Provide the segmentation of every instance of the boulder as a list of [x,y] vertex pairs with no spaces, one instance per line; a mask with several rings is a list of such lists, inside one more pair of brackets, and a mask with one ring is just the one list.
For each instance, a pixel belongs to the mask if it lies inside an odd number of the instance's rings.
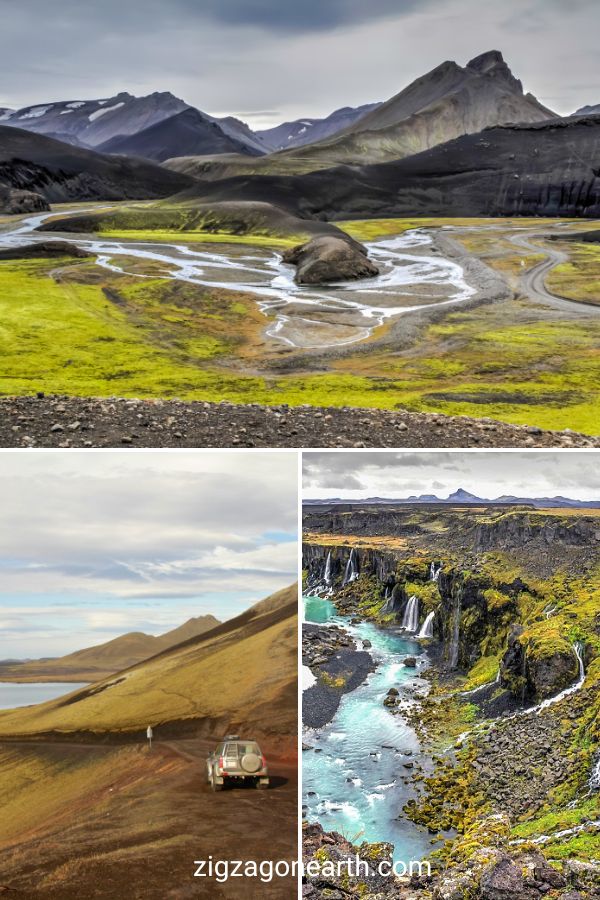
[[480,894],[481,900],[537,900],[539,892],[526,886],[522,868],[512,859],[507,855],[503,855],[499,860],[494,862],[483,871],[480,882]]
[[415,668],[417,664],[417,661],[415,657],[411,656],[407,656],[404,660],[404,666],[406,667]]
[[374,277],[380,273],[378,267],[368,259],[366,248],[358,242],[342,237],[323,235],[290,249],[283,254],[283,262],[296,266],[295,281],[299,284],[323,284]]
[[554,696],[577,680],[579,665],[577,659],[569,642],[565,640],[563,648],[553,647],[547,651],[543,646],[532,647],[527,656],[528,677],[535,697],[540,700]]

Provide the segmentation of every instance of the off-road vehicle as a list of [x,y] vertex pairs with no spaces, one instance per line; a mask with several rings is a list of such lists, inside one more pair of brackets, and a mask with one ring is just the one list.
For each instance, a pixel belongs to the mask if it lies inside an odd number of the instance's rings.
[[268,770],[266,760],[256,741],[240,739],[238,735],[228,735],[216,748],[207,760],[207,779],[213,791],[221,791],[226,785],[240,784],[247,782],[253,783],[256,788],[266,788],[269,783]]

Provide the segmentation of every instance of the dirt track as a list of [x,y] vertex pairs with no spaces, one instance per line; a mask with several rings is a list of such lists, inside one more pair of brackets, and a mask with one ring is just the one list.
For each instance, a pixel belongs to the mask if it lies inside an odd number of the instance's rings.
[[570,316],[588,317],[600,314],[600,307],[596,303],[569,299],[551,292],[546,285],[546,279],[548,275],[556,266],[569,261],[569,257],[566,253],[550,248],[546,240],[543,247],[530,241],[536,235],[529,235],[529,239],[518,235],[511,238],[513,243],[534,254],[542,252],[546,254],[546,258],[523,274],[521,278],[521,286],[523,293],[529,297],[559,310],[568,312]]
[[341,447],[440,447],[598,447],[600,440],[569,432],[548,432],[534,427],[516,426],[484,419],[356,408],[326,408],[221,404],[115,399],[87,399],[63,397],[0,398],[0,447],[163,447],[277,447],[300,448]]
[[194,739],[157,742],[150,753],[145,747],[116,748],[81,744],[24,744],[19,747],[45,766],[68,766],[71,771],[84,763],[106,764],[113,754],[127,754],[125,773],[117,774],[109,783],[93,784],[77,798],[76,806],[58,811],[46,819],[41,809],[37,827],[6,840],[0,827],[0,894],[19,900],[38,897],[44,900],[183,900],[187,898],[210,898],[216,900],[288,900],[296,894],[296,882],[276,877],[271,884],[248,878],[233,878],[221,885],[214,879],[194,878],[195,860],[273,860],[291,860],[297,857],[297,767],[283,760],[270,759],[271,788],[265,792],[249,788],[235,788],[214,794],[205,782],[205,759],[212,742]]

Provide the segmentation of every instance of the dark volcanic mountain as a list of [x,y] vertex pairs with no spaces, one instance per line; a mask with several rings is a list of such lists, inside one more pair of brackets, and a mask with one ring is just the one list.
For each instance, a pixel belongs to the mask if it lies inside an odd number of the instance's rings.
[[4,196],[15,191],[35,192],[47,201],[146,199],[163,198],[188,187],[194,182],[190,177],[169,171],[147,161],[103,155],[94,151],[78,148],[32,132],[0,125],[0,205]]
[[363,116],[333,137],[303,150],[303,158],[323,158],[335,162],[355,164],[386,161],[412,155],[465,134],[478,132],[487,127],[509,123],[528,123],[542,121],[555,115],[530,94],[524,94],[521,82],[514,76],[499,51],[490,51],[473,59],[463,68],[455,62],[447,61],[416,80],[401,92]]
[[197,185],[192,191],[206,200],[267,200],[299,215],[333,220],[337,219],[419,215],[432,216],[600,216],[600,117],[577,117],[524,125],[503,126],[464,136],[419,154],[390,163],[359,167],[337,167],[300,176],[261,176]]
[[268,149],[273,151],[288,149],[301,146],[328,138],[349,127],[368,113],[380,106],[378,102],[354,108],[350,107],[340,108],[324,118],[306,118],[285,122],[278,126],[268,129],[256,131],[256,134]]
[[230,153],[237,153],[249,155],[260,155],[261,151],[252,147],[247,143],[230,136],[234,128],[229,124],[230,134],[226,134],[217,122],[192,108],[188,108],[175,115],[134,134],[115,137],[100,145],[99,149],[103,152],[148,158],[161,162],[174,156],[189,156]]

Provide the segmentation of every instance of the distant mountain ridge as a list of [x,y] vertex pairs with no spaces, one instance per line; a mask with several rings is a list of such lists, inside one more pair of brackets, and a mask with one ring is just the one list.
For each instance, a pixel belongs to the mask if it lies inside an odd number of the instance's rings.
[[347,106],[336,110],[324,118],[317,118],[305,117],[301,119],[286,122],[271,128],[257,131],[256,134],[267,148],[272,151],[294,148],[325,139],[348,127],[361,118],[381,105],[377,102],[360,106],[355,108]]
[[139,632],[130,632],[104,643],[80,650],[59,658],[31,660],[11,664],[7,661],[0,664],[0,679],[30,681],[51,679],[61,681],[96,680],[138,663],[174,646],[205,633],[219,626],[221,622],[212,615],[206,615],[189,619],[182,625],[159,636],[155,636]]
[[405,498],[392,498],[372,497],[361,499],[327,498],[322,500],[312,499],[303,500],[303,505],[311,506],[316,505],[374,505],[383,504],[390,505],[413,504],[470,504],[474,505],[489,504],[514,505],[528,505],[542,509],[547,508],[600,509],[600,500],[576,500],[559,495],[552,497],[539,497],[525,498],[512,495],[503,495],[494,499],[480,497],[463,489],[459,488],[444,498],[431,494],[411,495]]

